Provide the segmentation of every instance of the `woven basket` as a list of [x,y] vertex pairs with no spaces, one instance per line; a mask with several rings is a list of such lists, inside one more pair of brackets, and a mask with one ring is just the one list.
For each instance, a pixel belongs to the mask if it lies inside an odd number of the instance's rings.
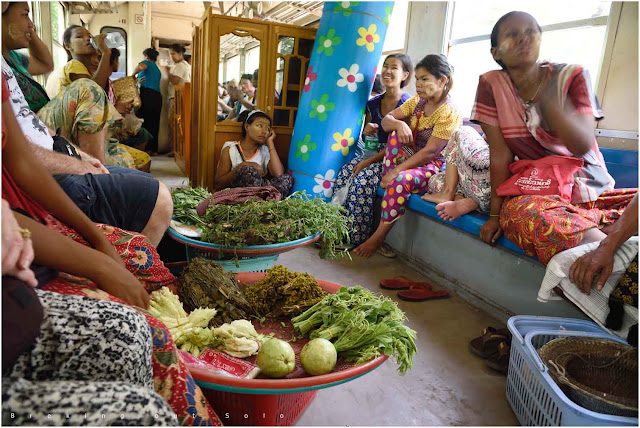
[[623,416],[638,417],[638,360],[637,349],[627,345],[605,339],[592,338],[564,337],[551,340],[538,350],[538,354],[549,369],[549,373],[569,398],[577,404],[595,412]]
[[141,100],[136,83],[135,77],[131,76],[127,76],[116,80],[112,82],[113,88],[116,98],[120,99],[125,102],[133,100],[133,105],[137,110],[141,105]]

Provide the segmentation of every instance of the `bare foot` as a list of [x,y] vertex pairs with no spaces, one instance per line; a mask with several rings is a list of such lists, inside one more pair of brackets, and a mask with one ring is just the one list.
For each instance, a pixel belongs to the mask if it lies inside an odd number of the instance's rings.
[[373,236],[366,241],[354,249],[353,253],[360,257],[369,258],[382,246],[384,242],[384,238],[378,239]]
[[455,192],[452,193],[450,192],[442,191],[431,194],[427,193],[422,196],[421,199],[433,203],[438,204],[454,200]]
[[446,220],[451,221],[463,215],[473,211],[478,208],[478,204],[470,198],[466,198],[453,201],[449,201],[438,204],[435,208],[439,211],[438,214],[442,219]]

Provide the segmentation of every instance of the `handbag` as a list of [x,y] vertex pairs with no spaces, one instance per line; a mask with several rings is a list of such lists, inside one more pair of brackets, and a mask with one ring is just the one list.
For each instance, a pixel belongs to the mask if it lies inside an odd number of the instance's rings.
[[571,157],[553,155],[534,160],[519,160],[510,164],[509,169],[512,175],[509,179],[504,182],[495,190],[499,196],[544,195],[555,195],[570,203],[574,181],[574,174],[584,166],[584,160]]
[[52,137],[53,141],[53,151],[67,155],[75,158],[81,160],[81,157],[76,149],[70,142],[60,135],[60,129],[58,129],[55,135]]

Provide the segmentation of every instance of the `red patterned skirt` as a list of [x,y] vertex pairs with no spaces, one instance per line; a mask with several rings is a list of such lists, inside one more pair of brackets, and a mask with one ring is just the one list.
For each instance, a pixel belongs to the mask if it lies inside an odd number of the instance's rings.
[[545,266],[553,256],[562,251],[578,246],[582,240],[586,230],[596,227],[600,229],[615,222],[622,214],[637,192],[637,189],[614,189],[603,193],[597,200],[591,202],[578,204],[568,204],[556,196],[521,196],[512,198],[503,204],[500,217],[500,224],[505,236],[519,246],[527,255],[536,256]]

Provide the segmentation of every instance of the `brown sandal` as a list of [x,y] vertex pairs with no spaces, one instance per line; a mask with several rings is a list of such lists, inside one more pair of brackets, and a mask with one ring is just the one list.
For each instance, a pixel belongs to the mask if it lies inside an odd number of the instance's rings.
[[505,342],[500,342],[497,353],[490,356],[487,360],[487,366],[504,374],[508,374],[508,370],[511,346]]
[[472,340],[469,344],[469,350],[474,354],[485,359],[497,353],[500,343],[505,342],[510,345],[511,341],[511,334],[507,328],[496,329],[496,328],[489,326],[483,330],[483,335]]

